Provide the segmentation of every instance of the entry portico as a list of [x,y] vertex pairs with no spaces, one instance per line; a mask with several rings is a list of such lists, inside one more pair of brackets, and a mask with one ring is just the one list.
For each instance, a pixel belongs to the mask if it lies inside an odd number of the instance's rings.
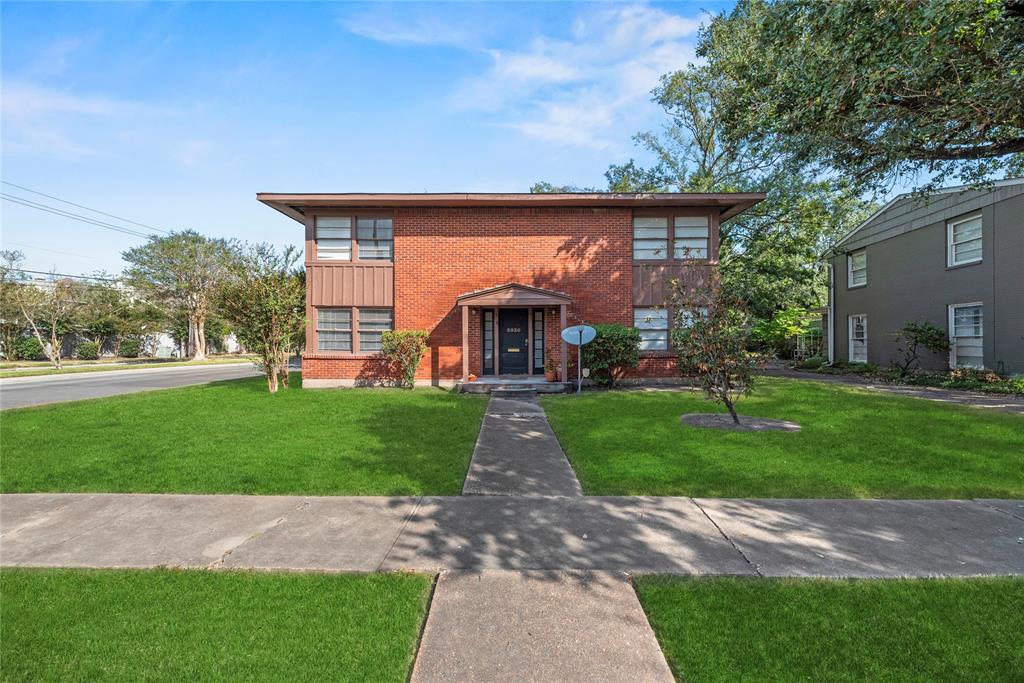
[[[459,295],[456,301],[461,308],[462,326],[462,380],[466,381],[471,373],[470,362],[471,344],[478,343],[482,346],[480,374],[534,374],[542,371],[547,352],[545,340],[548,331],[544,328],[545,312],[558,309],[559,331],[567,325],[567,306],[573,301],[568,294],[518,283],[512,282]],[[481,339],[476,341],[470,339],[470,320],[473,315],[480,315]],[[567,376],[567,348],[565,342],[560,340],[560,371],[562,379]]]

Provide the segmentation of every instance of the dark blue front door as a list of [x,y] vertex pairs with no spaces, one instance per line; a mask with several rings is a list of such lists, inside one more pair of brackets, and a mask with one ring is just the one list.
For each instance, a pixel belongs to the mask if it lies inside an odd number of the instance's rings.
[[527,309],[499,309],[499,373],[504,374],[527,374],[529,354],[528,341],[528,329],[529,319]]

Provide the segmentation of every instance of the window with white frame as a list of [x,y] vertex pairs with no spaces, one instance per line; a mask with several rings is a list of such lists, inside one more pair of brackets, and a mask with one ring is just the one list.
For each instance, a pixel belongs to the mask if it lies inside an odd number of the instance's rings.
[[357,330],[358,338],[358,347],[360,352],[376,352],[381,350],[383,332],[393,329],[393,310],[378,308],[360,308],[358,312]]
[[969,218],[947,223],[947,266],[953,266],[980,262],[982,258],[982,218],[980,214]]
[[685,216],[675,216],[674,221],[674,259],[707,259],[709,246],[709,222],[706,216],[689,217]]
[[333,351],[352,352],[352,312],[350,308],[317,308],[316,315],[317,349],[321,351]]
[[848,287],[856,287],[866,285],[867,281],[867,274],[866,251],[862,250],[848,254]]
[[669,260],[668,245],[668,217],[635,217],[633,221],[633,260]]
[[951,367],[980,368],[984,367],[983,339],[983,306],[979,303],[972,303],[949,306],[949,321],[951,352]]
[[358,259],[363,260],[391,260],[393,251],[393,226],[391,218],[358,218],[357,227]]
[[849,362],[867,363],[867,316],[863,314],[849,316]]
[[317,260],[343,260],[350,261],[352,257],[352,219],[348,217],[316,217],[315,222],[315,235]]
[[669,348],[669,330],[668,311],[664,308],[634,308],[634,327],[638,329],[641,336],[640,351],[666,350]]

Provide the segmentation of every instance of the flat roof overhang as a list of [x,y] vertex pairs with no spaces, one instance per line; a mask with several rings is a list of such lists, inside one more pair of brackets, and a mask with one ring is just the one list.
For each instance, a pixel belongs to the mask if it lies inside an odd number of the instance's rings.
[[627,207],[642,208],[719,207],[720,220],[724,221],[746,210],[765,199],[765,193],[336,193],[323,194],[313,193],[257,193],[257,200],[298,221],[304,222],[306,209],[323,207],[336,208],[457,207],[519,206],[538,207]]

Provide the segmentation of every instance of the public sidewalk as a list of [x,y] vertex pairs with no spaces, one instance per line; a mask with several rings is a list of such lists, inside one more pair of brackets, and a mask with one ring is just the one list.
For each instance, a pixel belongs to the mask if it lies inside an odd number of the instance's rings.
[[511,496],[415,497],[325,497],[129,494],[0,494],[0,563],[4,566],[95,567],[189,567],[348,571],[408,570],[430,572],[447,570],[576,571],[726,575],[873,577],[1024,575],[1024,501],[794,500],[695,499],[678,497],[533,497]]

